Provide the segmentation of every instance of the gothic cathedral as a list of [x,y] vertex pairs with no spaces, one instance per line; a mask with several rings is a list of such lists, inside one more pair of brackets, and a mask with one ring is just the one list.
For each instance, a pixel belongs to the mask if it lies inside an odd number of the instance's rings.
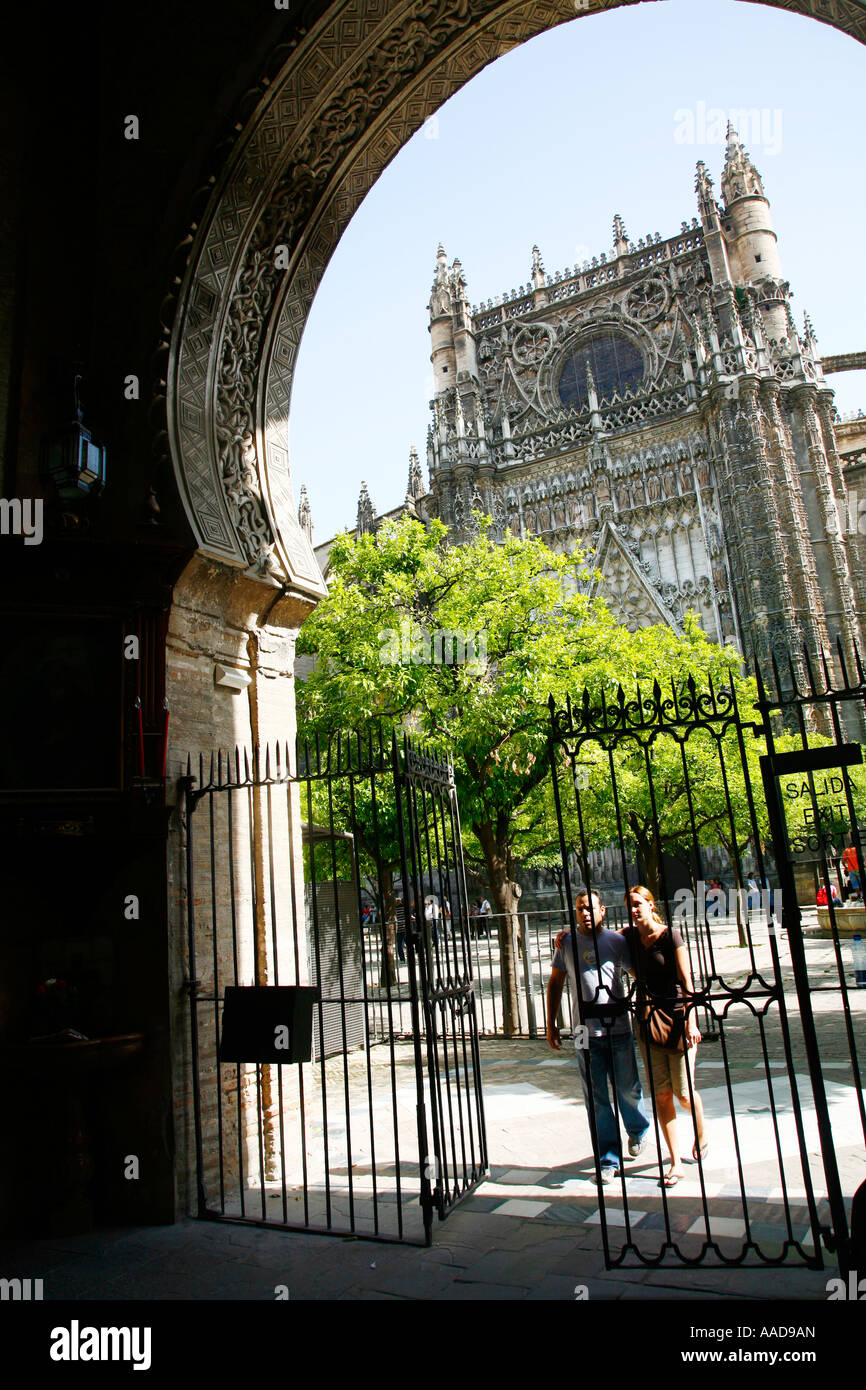
[[[530,284],[470,308],[463,266],[440,248],[429,307],[435,389],[427,450],[429,494],[413,451],[406,504],[420,515],[441,517],[457,541],[471,533],[473,510],[492,516],[496,534],[537,535],[558,552],[578,548],[590,558],[595,577],[621,621],[633,628],[663,621],[679,632],[689,611],[696,613],[707,636],[759,657],[841,644],[847,658],[862,641],[866,587],[856,494],[865,461],[866,419],[840,422],[823,369],[862,365],[860,358],[821,360],[809,316],[798,334],[762,179],[730,126],[719,204],[705,163],[696,165],[697,217],[674,235],[630,242],[621,216],[614,217],[612,251],[556,275],[547,275],[536,247]],[[357,530],[375,525],[375,509],[363,487]]]

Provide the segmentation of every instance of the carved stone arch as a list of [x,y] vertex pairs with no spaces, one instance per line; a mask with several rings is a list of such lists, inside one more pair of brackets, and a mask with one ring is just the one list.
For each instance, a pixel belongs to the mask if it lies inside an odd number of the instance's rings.
[[[337,0],[324,9],[262,94],[241,130],[196,230],[178,294],[170,347],[166,407],[171,456],[179,489],[201,555],[317,597],[324,591],[307,539],[297,524],[289,463],[287,427],[291,381],[300,338],[312,299],[335,246],[358,205],[394,154],[449,97],[496,57],[541,32],[584,15],[568,0],[406,0]],[[829,14],[814,0],[763,0],[779,7],[813,16],[864,42],[866,18],[862,6],[838,0]],[[648,333],[641,343],[650,379],[657,370],[656,346]],[[622,316],[607,314],[604,322],[624,332]],[[629,0],[602,0],[598,8],[614,9]]]

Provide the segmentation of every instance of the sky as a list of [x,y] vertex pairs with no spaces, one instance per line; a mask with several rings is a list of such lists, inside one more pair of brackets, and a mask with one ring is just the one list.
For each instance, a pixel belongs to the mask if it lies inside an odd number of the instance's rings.
[[[862,93],[866,85],[866,50],[839,31],[810,19],[743,0],[664,0],[579,18],[507,52],[453,96],[401,150],[365,198],[337,247],[314,300],[299,352],[291,398],[290,437],[294,491],[307,484],[316,544],[353,525],[362,478],[380,514],[400,504],[405,496],[410,445],[417,446],[426,477],[426,437],[433,384],[427,311],[438,243],[462,261],[471,306],[529,281],[532,245],[538,244],[549,275],[612,248],[612,216],[620,212],[632,242],[649,233],[671,236],[698,212],[693,180],[698,159],[707,162],[719,198],[724,149],[717,112],[757,109],[759,119],[741,137],[763,179],[798,328],[808,310],[822,351],[828,354],[866,349],[866,272],[863,261],[866,191]],[[866,371],[829,377],[842,413],[866,407]]]

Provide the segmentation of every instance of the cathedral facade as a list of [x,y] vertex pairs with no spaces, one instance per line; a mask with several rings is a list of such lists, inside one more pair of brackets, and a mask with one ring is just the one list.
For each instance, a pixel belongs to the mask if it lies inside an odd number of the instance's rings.
[[[429,493],[412,459],[407,505],[447,523],[456,541],[470,535],[475,511],[491,516],[496,534],[538,535],[556,552],[584,552],[616,615],[631,628],[664,621],[678,632],[692,610],[711,639],[760,656],[826,648],[839,639],[848,656],[862,640],[866,593],[863,540],[849,503],[862,468],[866,421],[840,423],[808,316],[798,333],[761,176],[730,127],[719,203],[705,163],[697,163],[697,216],[672,236],[630,241],[622,217],[614,217],[612,250],[564,272],[548,276],[536,246],[528,285],[470,308],[463,266],[440,249],[429,306],[435,392],[427,448]],[[370,504],[365,491],[358,529],[370,529]],[[860,354],[832,366],[859,365]]]

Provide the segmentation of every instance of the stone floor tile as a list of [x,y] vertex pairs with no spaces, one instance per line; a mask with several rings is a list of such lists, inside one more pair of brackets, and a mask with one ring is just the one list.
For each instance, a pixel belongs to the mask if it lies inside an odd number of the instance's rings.
[[537,1185],[550,1176],[548,1169],[513,1168],[505,1172],[496,1181],[503,1184],[533,1186]]
[[455,1283],[494,1282],[508,1284],[517,1284],[527,1288],[533,1287],[539,1278],[538,1259],[524,1252],[497,1252],[484,1255],[474,1263],[461,1272]]
[[461,1283],[454,1285],[447,1297],[452,1301],[512,1301],[525,1299],[527,1293],[527,1288],[512,1284],[480,1283]]
[[538,1284],[529,1291],[526,1296],[527,1301],[563,1301],[572,1302],[576,1300],[575,1287],[581,1285],[581,1281],[561,1274],[554,1275],[545,1274]]
[[549,1203],[528,1200],[510,1199],[495,1208],[491,1214],[518,1217],[524,1219],[534,1219],[549,1209]]

